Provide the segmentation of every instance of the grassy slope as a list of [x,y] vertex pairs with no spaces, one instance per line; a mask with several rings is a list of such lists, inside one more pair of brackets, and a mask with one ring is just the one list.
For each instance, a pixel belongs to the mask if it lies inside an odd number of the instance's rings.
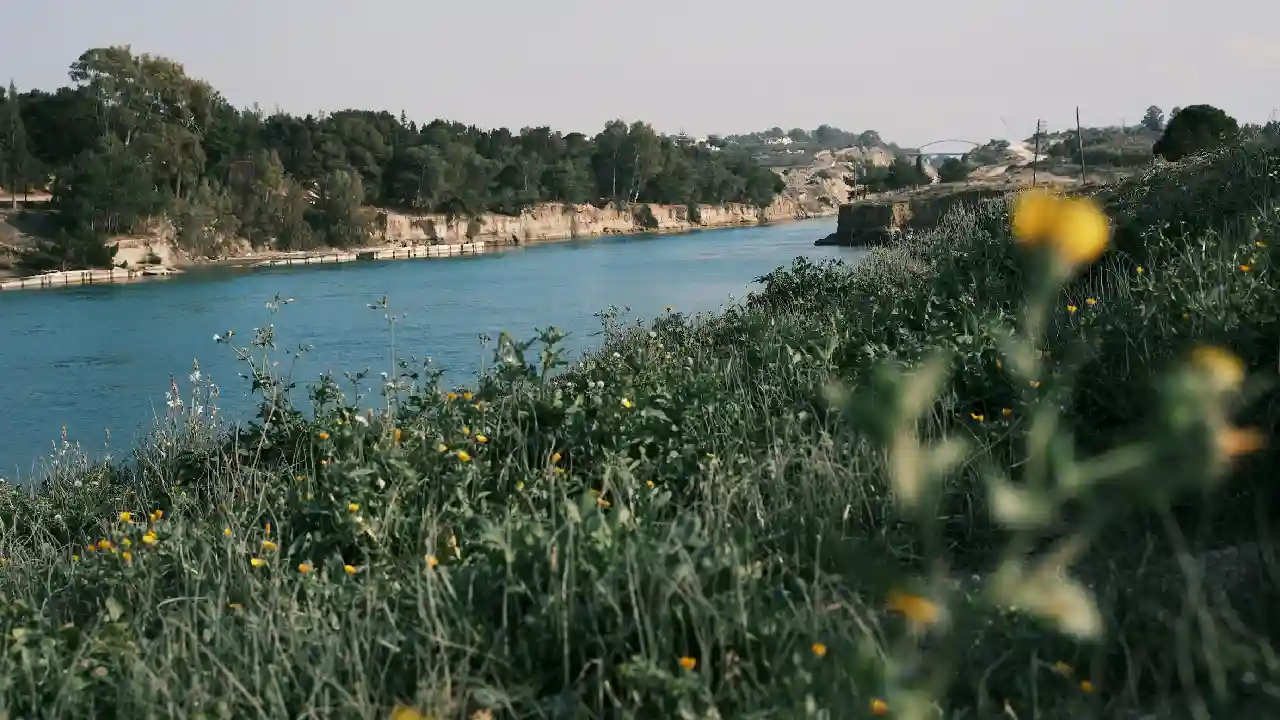
[[[481,708],[501,717],[859,717],[880,697],[900,714],[911,699],[898,689],[926,685],[934,673],[945,682],[935,688],[952,714],[966,708],[988,718],[1009,705],[1018,717],[1123,717],[1138,709],[1212,707],[1215,714],[1277,706],[1266,703],[1275,588],[1251,561],[1247,542],[1263,542],[1275,495],[1265,484],[1269,458],[1245,460],[1228,489],[1175,501],[1162,494],[1102,485],[1064,506],[1035,541],[1041,545],[1105,517],[1079,572],[1096,590],[1108,630],[1100,643],[1071,642],[1041,622],[984,601],[971,579],[985,577],[1013,535],[993,521],[984,487],[993,467],[1018,476],[1048,417],[1085,454],[1104,451],[1137,433],[1189,450],[1170,422],[1140,433],[1163,397],[1154,389],[1167,366],[1196,339],[1232,346],[1255,369],[1275,368],[1277,287],[1270,265],[1276,157],[1248,150],[1174,169],[1107,193],[1122,245],[1141,255],[1108,257],[1053,300],[1039,388],[996,361],[1027,296],[1025,265],[1007,237],[1008,220],[1000,202],[952,216],[935,232],[880,250],[858,269],[800,264],[771,276],[744,308],[697,319],[671,312],[644,328],[613,327],[605,346],[581,366],[549,381],[537,364],[543,343],[500,349],[493,373],[474,390],[450,397],[431,375],[405,370],[390,417],[354,418],[324,386],[313,418],[264,402],[264,423],[232,440],[210,429],[207,387],[125,465],[87,466],[71,448],[55,460],[47,482],[33,493],[0,488],[0,716],[382,717],[398,701],[444,717],[468,716]],[[884,441],[900,395],[877,367],[914,364],[943,348],[954,368],[920,426],[925,439],[951,438],[967,443],[934,505],[914,517],[891,494]],[[882,601],[893,587],[937,594],[959,587],[945,599],[950,632],[918,644]],[[1192,484],[1203,452],[1142,466],[1137,489]],[[1210,583],[1189,583],[1168,560],[1232,548],[1209,565]],[[1271,432],[1277,416],[1266,393],[1244,413]],[[1060,476],[1073,466],[1065,445],[1054,446],[1048,465]],[[251,338],[257,357],[272,338]],[[932,573],[958,582],[923,585]]]

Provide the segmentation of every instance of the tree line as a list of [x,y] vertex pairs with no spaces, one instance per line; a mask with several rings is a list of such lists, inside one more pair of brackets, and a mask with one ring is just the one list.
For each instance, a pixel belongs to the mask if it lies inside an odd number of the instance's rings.
[[383,111],[354,110],[302,116],[235,107],[206,82],[188,76],[180,63],[121,47],[88,49],[70,66],[70,85],[52,91],[0,92],[0,185],[13,193],[48,189],[60,232],[24,260],[29,269],[94,267],[110,264],[112,251],[104,242],[112,235],[137,231],[160,216],[174,222],[179,244],[189,252],[216,257],[224,243],[241,236],[261,248],[296,249],[351,246],[367,240],[373,218],[368,206],[463,217],[486,213],[516,214],[534,204],[548,202],[584,203],[747,204],[767,206],[785,186],[780,177],[748,156],[660,134],[644,122],[611,121],[594,137],[542,127],[488,130],[439,119],[423,124]]

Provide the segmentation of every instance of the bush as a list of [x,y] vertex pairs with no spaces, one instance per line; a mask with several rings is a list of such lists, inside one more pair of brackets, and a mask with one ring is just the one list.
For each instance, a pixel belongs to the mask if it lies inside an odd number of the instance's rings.
[[1177,161],[1194,154],[1234,144],[1238,141],[1240,130],[1237,122],[1220,109],[1207,105],[1194,105],[1182,109],[1170,119],[1161,137],[1154,145],[1153,152],[1169,161]]

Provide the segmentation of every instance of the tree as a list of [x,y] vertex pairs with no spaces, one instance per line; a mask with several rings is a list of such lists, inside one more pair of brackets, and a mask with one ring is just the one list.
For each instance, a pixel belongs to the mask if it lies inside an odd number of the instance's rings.
[[1229,145],[1238,141],[1240,133],[1237,121],[1218,108],[1209,105],[1201,104],[1182,108],[1168,123],[1161,138],[1153,145],[1153,153],[1171,161],[1177,161],[1191,155]]
[[369,241],[372,223],[369,214],[363,207],[364,189],[360,175],[350,170],[336,169],[327,173],[318,185],[311,226],[329,247],[355,247],[365,244]]
[[27,135],[20,108],[20,98],[11,80],[5,99],[0,105],[0,172],[0,184],[7,188],[11,195],[12,207],[17,208],[18,194],[27,190],[31,178],[32,160],[29,148]]
[[972,170],[967,163],[958,158],[951,157],[946,159],[938,169],[939,181],[944,183],[961,182],[968,178]]
[[1151,132],[1160,132],[1164,129],[1165,119],[1164,112],[1157,106],[1153,105],[1148,107],[1140,123],[1143,128]]

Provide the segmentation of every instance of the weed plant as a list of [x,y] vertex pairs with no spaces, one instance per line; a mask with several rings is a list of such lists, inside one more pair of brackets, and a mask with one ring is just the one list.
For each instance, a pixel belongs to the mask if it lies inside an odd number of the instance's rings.
[[1113,251],[1093,262],[1107,236],[1094,205],[1023,197],[1012,220],[1003,200],[954,211],[937,229],[876,250],[859,267],[801,261],[759,279],[763,288],[723,314],[687,316],[673,308],[646,325],[624,325],[607,313],[602,347],[570,367],[553,328],[526,342],[499,337],[492,367],[469,388],[443,388],[437,370],[405,361],[387,369],[381,410],[365,412],[328,376],[310,388],[311,408],[294,403],[274,324],[287,325],[287,300],[270,303],[271,323],[244,341],[232,332],[218,338],[240,356],[262,404],[253,422],[229,428],[217,417],[218,390],[194,368],[185,393],[172,383],[168,416],[132,457],[94,464],[65,444],[38,486],[0,488],[0,717],[687,718],[1263,717],[1280,710],[1269,527],[1276,506],[1265,439],[1274,433],[1279,291],[1271,261],[1279,221],[1269,172],[1240,175],[1239,167],[1274,167],[1269,149],[1189,161],[1233,184],[1214,224],[1186,230],[1172,218],[1204,189],[1170,190],[1177,167],[1101,196],[1111,220],[1143,253]]

